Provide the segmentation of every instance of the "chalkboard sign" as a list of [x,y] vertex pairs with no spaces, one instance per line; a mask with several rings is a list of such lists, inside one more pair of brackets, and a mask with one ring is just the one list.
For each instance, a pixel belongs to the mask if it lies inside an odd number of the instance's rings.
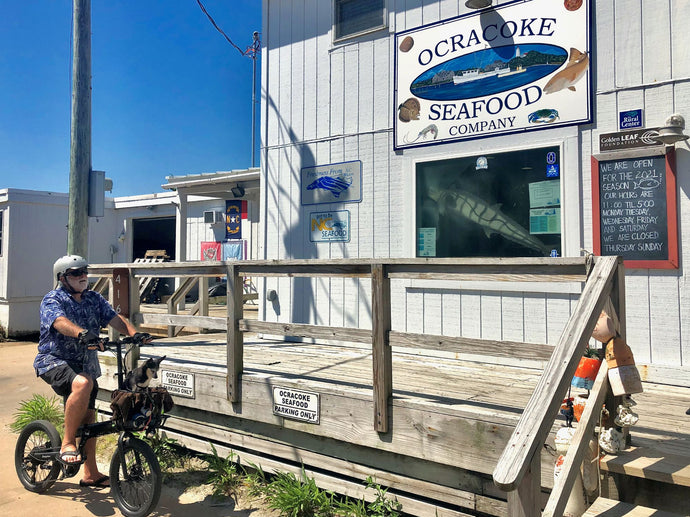
[[596,255],[618,255],[624,258],[625,266],[631,268],[678,268],[677,217],[675,167],[673,148],[656,150],[630,151],[592,157],[593,219],[594,251]]

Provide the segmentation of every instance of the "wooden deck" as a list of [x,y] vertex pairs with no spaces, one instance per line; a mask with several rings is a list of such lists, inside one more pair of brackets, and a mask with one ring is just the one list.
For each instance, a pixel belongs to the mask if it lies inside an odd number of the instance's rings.
[[[278,342],[245,335],[241,404],[228,403],[225,390],[226,333],[214,333],[162,338],[142,350],[142,357],[167,355],[161,370],[195,374],[195,399],[175,397],[176,407],[169,428],[180,433],[177,437],[195,447],[209,441],[251,454],[251,461],[261,461],[262,455],[302,462],[316,469],[325,458],[341,458],[352,472],[377,473],[377,480],[406,492],[422,489],[424,494],[434,486],[441,501],[505,516],[505,502],[500,500],[502,494],[491,482],[491,473],[541,374],[542,369],[484,363],[419,353],[408,348],[393,351],[393,372],[392,429],[388,434],[374,431],[372,412],[372,355],[369,347]],[[686,430],[690,417],[683,414],[690,405],[690,390],[645,383],[645,392],[634,396],[641,422],[633,430],[633,445],[661,444],[680,457],[690,457],[690,442]],[[320,394],[320,420],[318,425],[274,415],[272,389],[275,385]],[[542,452],[542,487],[552,487],[555,452],[548,448]],[[114,388],[112,361],[104,358],[104,376],[99,383],[105,390]],[[563,417],[557,417],[548,443],[552,444],[555,431],[563,424]]]

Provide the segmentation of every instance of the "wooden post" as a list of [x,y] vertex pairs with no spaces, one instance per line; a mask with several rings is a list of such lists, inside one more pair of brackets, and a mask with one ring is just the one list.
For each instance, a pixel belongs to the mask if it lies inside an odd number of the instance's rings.
[[243,370],[243,335],[239,328],[239,321],[243,316],[243,279],[239,275],[239,269],[237,265],[228,265],[227,270],[227,397],[230,402],[240,402],[241,375]]
[[376,431],[382,433],[388,432],[390,427],[389,402],[392,395],[392,352],[389,342],[389,333],[391,329],[391,307],[390,282],[383,264],[373,264],[371,268],[372,280],[372,339],[373,373],[374,426]]
[[541,515],[541,464],[540,449],[537,449],[527,470],[516,490],[507,493],[507,500],[508,504],[507,508],[509,517],[532,517]]

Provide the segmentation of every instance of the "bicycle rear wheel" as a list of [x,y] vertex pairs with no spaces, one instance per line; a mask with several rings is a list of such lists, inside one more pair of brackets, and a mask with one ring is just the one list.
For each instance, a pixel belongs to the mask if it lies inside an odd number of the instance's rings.
[[61,438],[54,425],[45,420],[38,420],[30,423],[21,431],[15,447],[15,469],[22,484],[27,490],[38,493],[43,493],[54,484],[60,474],[60,465],[57,459],[61,444]]
[[129,517],[143,517],[149,514],[155,507],[158,502],[161,491],[161,473],[158,461],[153,451],[149,445],[141,440],[130,436],[123,439],[114,454],[110,465],[110,481],[113,498],[123,514]]

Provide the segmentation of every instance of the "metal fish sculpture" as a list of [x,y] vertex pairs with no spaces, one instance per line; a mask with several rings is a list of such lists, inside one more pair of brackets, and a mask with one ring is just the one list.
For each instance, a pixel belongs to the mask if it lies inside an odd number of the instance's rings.
[[428,192],[430,197],[437,202],[440,214],[444,216],[446,212],[463,217],[479,225],[488,237],[495,233],[500,235],[506,239],[528,248],[537,250],[545,256],[549,256],[550,248],[526,231],[524,227],[502,212],[499,204],[491,206],[474,194],[460,189],[452,188],[443,190],[430,188]]
[[565,68],[554,75],[543,88],[544,93],[548,94],[557,92],[565,88],[575,92],[574,82],[575,84],[588,69],[589,61],[588,55],[574,48],[570,48],[570,53],[569,60]]
[[334,197],[338,198],[342,192],[348,189],[352,183],[352,179],[347,180],[341,176],[336,178],[328,176],[324,176],[317,179],[307,186],[307,190],[321,189],[329,191],[333,194]]

